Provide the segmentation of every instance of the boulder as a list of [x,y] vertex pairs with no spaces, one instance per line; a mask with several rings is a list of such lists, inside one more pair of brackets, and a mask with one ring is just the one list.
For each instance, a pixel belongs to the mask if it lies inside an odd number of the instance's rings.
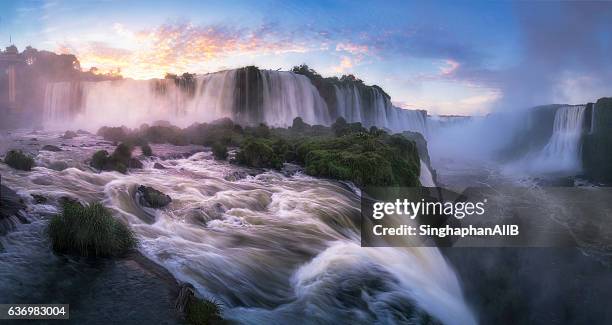
[[49,151],[56,152],[62,151],[62,149],[56,146],[52,145],[44,145],[41,150],[45,151]]
[[76,137],[77,135],[78,134],[73,131],[66,131],[62,137],[60,138],[65,139],[71,139]]
[[165,166],[161,164],[156,162],[153,167],[153,168],[158,169],[166,169],[166,167]]
[[18,196],[16,192],[9,188],[3,185],[0,185],[0,235],[3,235],[15,228],[17,223],[27,223],[28,221],[25,217],[24,210],[25,212],[26,207],[22,199]]
[[148,186],[140,185],[137,190],[137,195],[140,205],[151,208],[161,208],[166,206],[171,203],[172,200],[171,197],[153,188]]

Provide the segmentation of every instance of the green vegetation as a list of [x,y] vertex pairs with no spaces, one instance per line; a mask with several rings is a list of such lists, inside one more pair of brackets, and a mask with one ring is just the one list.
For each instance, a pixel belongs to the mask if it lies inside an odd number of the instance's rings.
[[226,160],[228,156],[228,153],[227,146],[224,145],[219,143],[214,143],[212,146],[212,152],[215,159],[220,160]]
[[117,171],[121,173],[127,173],[128,167],[133,168],[142,168],[142,163],[136,159],[132,157],[133,146],[125,143],[122,143],[117,146],[112,155],[111,155],[105,150],[101,150],[94,153],[91,160],[90,165],[96,169],[108,171]]
[[[307,124],[298,116],[290,128],[270,128],[264,124],[243,128],[228,119],[222,119],[209,123],[195,124],[185,129],[181,129],[170,125],[146,126],[127,132],[122,128],[104,128],[98,132],[107,138],[133,144],[142,143],[175,143],[179,138],[181,143],[211,146],[215,159],[227,159],[227,146],[239,146],[234,162],[251,167],[280,169],[286,161],[301,164],[309,175],[352,181],[359,186],[377,185],[382,186],[415,186],[419,184],[420,164],[416,141],[420,139],[410,134],[400,135],[390,135],[385,131],[374,127],[368,130],[359,123],[348,123],[341,117],[330,127]],[[101,152],[103,167],[108,160],[113,161],[113,156],[109,157]],[[125,163],[123,159],[118,162]]]
[[70,253],[85,256],[120,256],[136,245],[136,240],[132,231],[124,224],[114,218],[108,209],[98,202],[85,205],[69,200],[63,200],[62,205],[62,213],[54,216],[49,224],[48,231],[54,250],[61,253]]
[[10,150],[5,154],[4,162],[11,167],[15,169],[26,171],[30,171],[35,164],[34,159],[28,155],[24,154],[21,150]]
[[236,161],[240,164],[258,168],[274,168],[278,169],[282,167],[283,159],[277,155],[272,148],[272,144],[268,139],[256,138],[249,138],[240,146],[240,150],[236,156]]
[[194,325],[206,325],[211,324],[218,323],[222,321],[221,312],[221,305],[215,301],[203,300],[192,296],[189,301],[186,308],[186,318],[188,323]]
[[153,153],[152,149],[149,144],[145,144],[147,143],[144,144],[140,146],[141,148],[142,154],[149,157],[153,155]]

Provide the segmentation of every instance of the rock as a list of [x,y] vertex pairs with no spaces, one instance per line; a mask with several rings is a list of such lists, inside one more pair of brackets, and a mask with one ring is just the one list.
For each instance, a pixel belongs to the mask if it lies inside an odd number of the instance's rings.
[[55,161],[50,164],[49,165],[48,167],[53,170],[60,171],[67,169],[69,167],[67,163],[62,161]]
[[17,223],[28,223],[24,213],[26,207],[22,199],[18,196],[16,192],[3,185],[0,185],[0,235],[3,235],[15,228]]
[[42,204],[47,202],[47,198],[44,196],[37,194],[31,194],[32,198],[33,197],[36,204]]
[[56,146],[52,145],[44,145],[41,150],[45,151],[49,151],[56,152],[62,151],[62,149]]
[[288,177],[290,177],[296,174],[297,172],[302,171],[303,171],[303,168],[301,166],[289,163],[285,163],[282,168],[281,171],[282,174]]
[[158,169],[168,169],[163,165],[161,164],[156,162],[153,167],[153,168]]
[[9,150],[6,154],[4,159],[4,163],[15,169],[26,171],[30,171],[35,165],[34,159],[28,155],[23,153],[21,150]]
[[62,137],[60,138],[65,139],[71,139],[76,137],[78,135],[75,132],[71,131],[66,131]]
[[171,203],[172,200],[171,197],[153,188],[148,186],[140,185],[137,190],[137,194],[139,202],[143,206],[153,208],[161,208],[166,206]]
[[186,310],[187,305],[190,301],[193,296],[194,298],[195,290],[192,284],[186,283],[182,283],[179,288],[179,293],[175,303],[175,309],[180,313],[184,313]]
[[36,138],[31,138],[30,141],[38,141],[38,139]]
[[131,158],[129,161],[129,166],[127,167],[137,169],[141,169],[143,168],[143,164],[139,160],[135,158]]
[[239,171],[234,171],[226,175],[225,175],[224,179],[228,181],[235,181],[243,179],[247,177],[248,175],[248,173],[242,170],[237,170]]
[[80,129],[76,131],[77,134],[84,135],[90,135],[91,133],[85,130]]

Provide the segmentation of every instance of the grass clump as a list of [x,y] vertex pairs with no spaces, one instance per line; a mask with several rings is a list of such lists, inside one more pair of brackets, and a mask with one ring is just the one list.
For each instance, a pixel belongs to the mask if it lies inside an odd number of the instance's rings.
[[143,155],[149,157],[153,155],[153,153],[152,149],[149,144],[144,144],[139,147],[141,147],[141,151]]
[[20,150],[10,150],[5,154],[4,162],[11,167],[15,169],[26,171],[30,171],[34,167],[35,163],[33,158],[25,154]]
[[212,152],[215,159],[220,160],[226,160],[228,156],[228,151],[226,146],[220,143],[214,143],[212,146]]
[[191,297],[187,305],[186,310],[186,319],[189,324],[196,325],[201,325],[219,323],[223,320],[221,316],[221,308],[220,304],[214,301],[199,299],[195,297]]
[[136,159],[132,157],[133,146],[126,143],[119,144],[111,155],[105,150],[101,150],[94,153],[91,160],[90,165],[96,169],[108,171],[117,171],[124,174],[128,172],[128,167],[133,168],[142,168],[142,163]]
[[109,210],[99,203],[93,203],[85,205],[66,199],[62,204],[62,213],[55,215],[49,224],[48,233],[51,239],[53,248],[56,252],[76,254],[82,256],[118,256],[122,255],[135,246],[137,242],[133,233],[127,226],[113,217]]

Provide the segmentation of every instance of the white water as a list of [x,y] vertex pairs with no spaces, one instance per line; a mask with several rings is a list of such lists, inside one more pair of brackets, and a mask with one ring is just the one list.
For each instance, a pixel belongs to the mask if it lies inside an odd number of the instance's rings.
[[[114,172],[94,173],[83,163],[96,150],[112,148],[100,144],[98,137],[83,135],[70,140],[59,140],[59,134],[36,133],[39,142],[59,145],[65,150],[60,152],[39,151],[36,155],[37,167],[26,175],[0,164],[4,184],[25,195],[32,193],[45,195],[53,205],[59,197],[67,195],[86,201],[102,201],[115,212],[116,216],[128,222],[140,240],[140,250],[148,257],[168,269],[177,279],[194,284],[199,295],[220,300],[224,306],[224,317],[244,323],[295,323],[307,319],[311,323],[400,323],[419,320],[419,311],[432,315],[446,324],[474,324],[475,319],[464,301],[458,279],[437,248],[362,248],[359,244],[359,196],[342,184],[299,174],[289,177],[272,171],[234,181],[225,181],[225,176],[244,169],[226,163],[213,161],[209,152],[197,153],[188,158],[145,161],[145,168],[125,175]],[[170,195],[173,201],[166,209],[157,210],[141,207],[134,193],[139,183],[152,186]],[[168,156],[186,148],[155,144],[152,149],[160,156]],[[5,276],[27,282],[25,278],[45,273],[33,270],[23,274],[9,274]],[[47,168],[57,160],[66,161],[73,168],[57,171]],[[19,145],[19,140],[32,138],[32,134],[11,135],[12,147]],[[154,162],[162,163],[168,168],[163,170],[151,168]],[[18,249],[3,241],[9,252]]]
[[[244,124],[266,123],[271,126],[290,126],[295,117],[301,117],[307,123],[329,125],[335,120],[323,98],[307,77],[292,72],[260,70],[257,76],[257,85],[246,85],[246,93],[238,93],[238,75],[241,70],[229,70],[196,77],[195,94],[190,94],[178,86],[171,80],[126,80],[72,83],[63,82],[48,84],[46,89],[44,125],[49,129],[84,128],[95,130],[100,127],[121,125],[135,127],[158,120],[166,120],[183,128],[195,122],[205,122],[227,117]],[[337,114],[350,122],[361,122],[367,127],[376,126],[397,132],[407,130],[420,132],[427,137],[426,112],[405,110],[393,106],[388,98],[379,90],[373,87],[362,89],[352,86],[336,87]]]
[[581,160],[581,138],[584,120],[585,105],[577,105],[575,106],[565,106],[558,108],[555,114],[553,129],[553,133],[547,144],[540,152],[529,155],[525,158],[526,165],[528,172],[543,173],[552,173],[575,174],[580,171],[582,167]]
[[[428,134],[426,116],[426,111],[401,109],[393,106],[390,100],[379,90],[373,87],[363,90],[360,89],[354,85],[334,85],[336,95],[337,109],[338,115],[345,118],[349,122],[362,122],[366,127],[375,126],[389,129],[395,132],[407,131],[413,131],[418,132],[427,138]],[[365,101],[363,97],[371,99]]]

